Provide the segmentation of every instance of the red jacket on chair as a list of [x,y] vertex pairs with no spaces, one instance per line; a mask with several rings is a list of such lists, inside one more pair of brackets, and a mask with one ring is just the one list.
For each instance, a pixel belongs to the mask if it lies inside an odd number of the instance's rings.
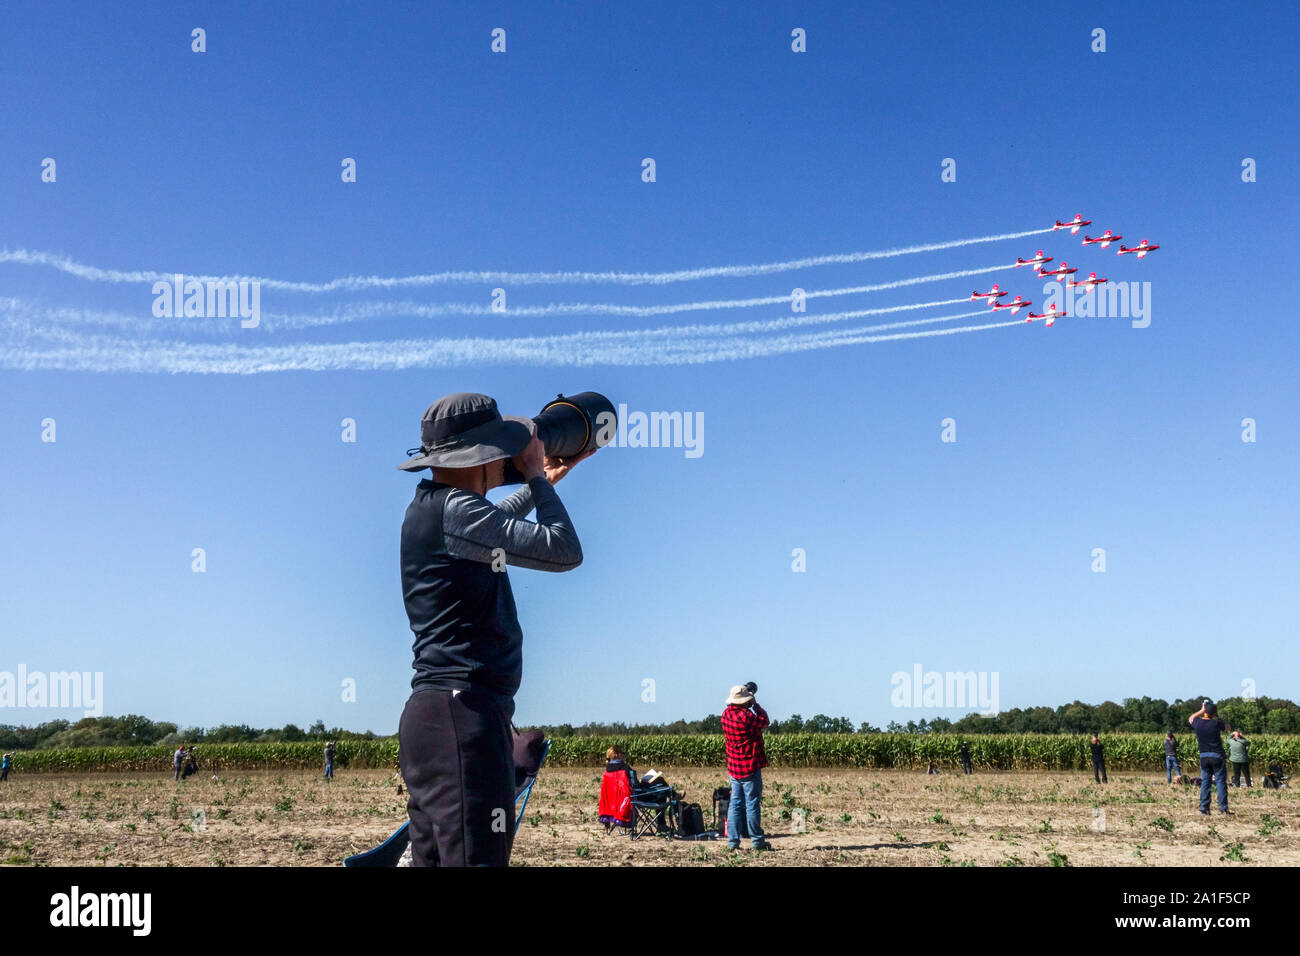
[[609,763],[602,779],[598,810],[600,821],[630,825],[632,818],[632,808],[631,804],[632,786],[631,782],[634,772],[621,761],[616,760]]

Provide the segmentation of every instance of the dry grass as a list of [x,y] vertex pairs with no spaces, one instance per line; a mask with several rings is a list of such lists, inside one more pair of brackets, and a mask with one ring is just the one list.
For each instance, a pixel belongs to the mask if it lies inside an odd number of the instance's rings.
[[[1300,864],[1300,799],[1291,791],[1229,789],[1234,816],[1200,817],[1195,789],[1166,787],[1163,775],[1116,774],[1105,787],[1083,774],[1041,772],[927,776],[913,771],[774,769],[765,770],[763,823],[777,853],[728,852],[723,841],[688,841],[606,835],[595,819],[600,770],[590,768],[546,768],[536,787],[515,843],[514,865],[829,866],[1053,865],[1090,866]],[[108,774],[12,776],[0,789],[0,863],[62,865],[339,865],[343,856],[379,844],[404,819],[404,803],[387,771],[339,771],[332,784],[304,772],[237,773],[215,781],[206,773],[178,785],[169,776],[135,777]],[[711,823],[710,793],[727,780],[722,770],[662,768],[669,780],[705,809],[706,823]],[[1105,831],[1094,831],[1097,809],[1105,812]],[[801,808],[807,832],[793,832]]]

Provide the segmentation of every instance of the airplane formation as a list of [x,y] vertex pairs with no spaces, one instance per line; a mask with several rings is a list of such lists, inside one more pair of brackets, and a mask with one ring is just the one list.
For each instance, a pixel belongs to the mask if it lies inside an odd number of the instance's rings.
[[[1110,280],[1091,271],[1086,279],[1076,280],[1072,277],[1078,270],[1062,260],[1057,268],[1047,269],[1046,264],[1055,261],[1040,249],[1030,258],[1017,258],[1015,266],[1029,265],[1040,278],[1054,278],[1069,288],[1094,289]],[[1018,295],[1008,302],[998,301],[1009,293],[994,284],[989,292],[972,291],[971,301],[983,300],[995,311],[1005,309],[1013,314],[1032,304]],[[1097,245],[1104,249],[1124,238],[1118,235],[1108,229],[1096,238],[1085,233],[1082,242],[1083,247]],[[1133,254],[1140,259],[1161,247],[1144,238],[1132,248],[1120,244],[1117,255]],[[1066,222],[1055,220],[1053,231],[1067,229],[1076,236],[1083,228],[1091,225],[1093,221],[1083,219],[1081,213]],[[1027,322],[1044,319],[1046,327],[1052,327],[1057,318],[1067,317],[1064,312],[1059,312],[1053,303],[1046,312],[1039,314],[1029,311]]]

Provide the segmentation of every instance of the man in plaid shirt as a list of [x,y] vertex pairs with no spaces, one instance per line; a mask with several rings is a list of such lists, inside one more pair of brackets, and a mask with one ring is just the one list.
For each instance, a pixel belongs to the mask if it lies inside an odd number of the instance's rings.
[[732,781],[727,827],[728,847],[733,850],[739,847],[742,800],[748,832],[755,850],[773,850],[766,840],[760,824],[762,784],[762,768],[767,766],[761,730],[770,724],[768,716],[755,700],[756,685],[733,686],[721,718],[726,744],[727,768]]

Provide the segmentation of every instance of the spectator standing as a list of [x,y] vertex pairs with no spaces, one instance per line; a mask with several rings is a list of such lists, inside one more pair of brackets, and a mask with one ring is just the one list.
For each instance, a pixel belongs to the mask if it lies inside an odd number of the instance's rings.
[[1167,774],[1167,783],[1172,783],[1175,776],[1181,776],[1181,770],[1177,754],[1177,741],[1173,732],[1168,732],[1164,743],[1165,751],[1165,759]]
[[1095,780],[1099,783],[1108,783],[1104,757],[1104,746],[1100,741],[1098,736],[1094,734],[1091,740],[1090,745]]
[[769,717],[753,696],[757,688],[751,684],[732,687],[721,718],[724,732],[728,771],[732,780],[728,819],[728,848],[735,849],[739,847],[742,805],[753,850],[771,850],[760,824],[762,786],[762,768],[767,767],[762,732],[770,723]]
[[183,745],[179,745],[173,756],[174,772],[174,780],[180,780],[185,758],[185,749]]
[[6,752],[0,759],[0,783],[6,780],[12,766],[13,758],[16,752]]
[[1188,721],[1197,736],[1199,761],[1201,770],[1200,811],[1202,815],[1209,815],[1211,779],[1217,792],[1219,813],[1230,814],[1227,797],[1226,762],[1221,734],[1226,728],[1225,722],[1217,717],[1217,706],[1206,700],[1200,710],[1189,717]]
[[1234,787],[1241,787],[1241,776],[1244,772],[1247,788],[1252,787],[1249,763],[1249,753],[1250,741],[1239,731],[1233,730],[1228,743],[1228,756],[1233,768],[1232,783]]
[[964,774],[972,774],[972,769],[970,747],[968,741],[961,741],[959,751]]
[[326,744],[324,749],[325,765],[324,778],[332,780],[335,751],[335,743],[331,741]]

